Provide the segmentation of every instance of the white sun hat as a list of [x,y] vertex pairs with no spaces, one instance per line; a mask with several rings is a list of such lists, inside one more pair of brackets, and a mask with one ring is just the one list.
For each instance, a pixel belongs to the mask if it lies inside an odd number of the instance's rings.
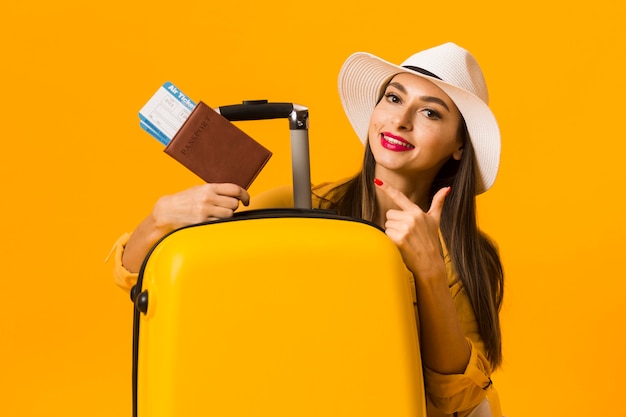
[[483,74],[475,58],[466,50],[450,42],[414,54],[399,65],[392,64],[371,54],[360,52],[352,54],[344,63],[339,74],[339,92],[344,109],[355,131],[362,142],[366,144],[370,117],[384,87],[391,77],[399,73],[411,73],[429,80],[443,90],[453,101],[464,118],[478,165],[477,176],[476,195],[486,191],[493,185],[498,171],[501,145],[499,128],[496,120],[488,105],[488,92]]

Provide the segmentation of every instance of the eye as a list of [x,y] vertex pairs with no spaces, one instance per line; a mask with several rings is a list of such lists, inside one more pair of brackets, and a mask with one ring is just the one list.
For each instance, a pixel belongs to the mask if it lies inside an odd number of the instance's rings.
[[427,118],[432,119],[440,119],[441,117],[439,113],[435,110],[428,108],[424,109],[423,108],[422,112]]
[[386,100],[391,103],[400,103],[401,101],[399,97],[394,93],[390,92],[386,92],[385,95]]

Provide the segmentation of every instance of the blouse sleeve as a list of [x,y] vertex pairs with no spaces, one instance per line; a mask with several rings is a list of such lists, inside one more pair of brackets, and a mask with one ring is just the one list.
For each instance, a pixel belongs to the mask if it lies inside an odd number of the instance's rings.
[[111,253],[113,255],[114,267],[114,282],[125,291],[130,292],[131,289],[137,281],[138,277],[138,273],[132,273],[125,268],[122,262],[122,257],[125,246],[130,238],[130,233],[125,233],[119,237],[112,248]]
[[425,388],[429,399],[433,406],[446,413],[452,414],[457,411],[468,410],[480,404],[487,396],[487,390],[491,388],[490,369],[489,363],[484,356],[476,347],[469,338],[466,339],[471,350],[471,354],[469,362],[463,374],[458,374],[448,375],[440,374],[426,367],[424,369]]

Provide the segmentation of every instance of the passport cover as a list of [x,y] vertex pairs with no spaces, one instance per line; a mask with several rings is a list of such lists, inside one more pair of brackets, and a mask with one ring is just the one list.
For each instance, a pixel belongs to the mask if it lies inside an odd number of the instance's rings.
[[200,101],[171,141],[163,151],[178,161],[205,181],[211,183],[235,183],[246,189],[250,186],[272,155],[270,151],[203,102]]

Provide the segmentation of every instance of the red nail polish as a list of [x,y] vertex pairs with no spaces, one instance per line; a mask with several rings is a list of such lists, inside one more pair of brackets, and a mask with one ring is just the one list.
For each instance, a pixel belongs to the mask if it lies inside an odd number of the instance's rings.
[[451,190],[451,187],[448,187],[448,188],[445,195],[446,195],[446,196],[450,194]]
[[383,185],[383,184],[382,180],[381,180],[377,178],[376,179],[375,177],[374,182],[377,186],[379,186]]

